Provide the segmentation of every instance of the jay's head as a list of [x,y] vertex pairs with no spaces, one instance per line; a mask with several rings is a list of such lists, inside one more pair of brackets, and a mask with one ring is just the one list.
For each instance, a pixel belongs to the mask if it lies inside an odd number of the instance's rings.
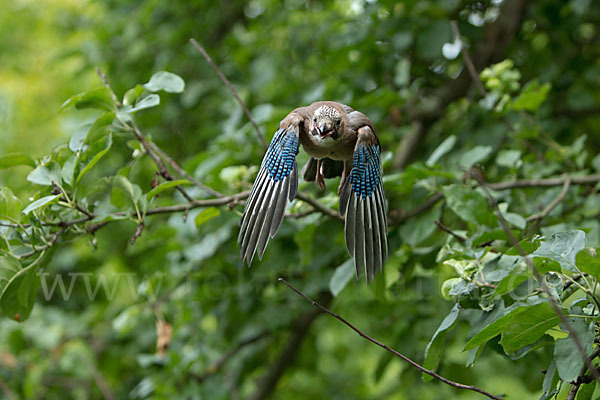
[[344,122],[342,116],[341,112],[332,106],[324,105],[315,110],[312,123],[312,135],[322,139],[330,138],[336,140],[342,136]]

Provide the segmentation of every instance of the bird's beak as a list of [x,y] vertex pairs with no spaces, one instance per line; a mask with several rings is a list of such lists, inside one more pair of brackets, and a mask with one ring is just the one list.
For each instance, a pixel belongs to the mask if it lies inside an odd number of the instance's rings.
[[320,125],[318,130],[321,137],[325,137],[332,133],[333,131],[333,130],[332,126],[326,123],[324,123]]

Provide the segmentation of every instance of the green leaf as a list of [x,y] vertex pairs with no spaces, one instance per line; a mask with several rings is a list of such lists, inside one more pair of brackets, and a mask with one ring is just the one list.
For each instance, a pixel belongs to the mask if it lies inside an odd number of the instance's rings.
[[22,165],[26,165],[35,168],[36,165],[34,160],[28,154],[22,153],[12,153],[0,156],[0,169],[8,168],[13,166]]
[[522,153],[518,150],[500,150],[496,158],[496,164],[499,166],[513,169],[514,168],[518,168],[523,164],[521,159]]
[[176,180],[172,181],[167,181],[160,184],[154,188],[149,192],[146,195],[147,200],[150,201],[153,197],[162,192],[173,187],[181,185],[186,185],[191,184],[191,182],[187,180]]
[[84,144],[87,137],[89,131],[92,125],[93,124],[89,123],[80,126],[71,137],[69,144],[69,149],[74,152],[81,150]]
[[27,215],[31,212],[49,204],[57,202],[58,200],[61,196],[61,194],[57,194],[59,195],[51,195],[43,197],[37,200],[30,204],[23,210],[23,214]]
[[[97,164],[104,155],[108,152],[112,145],[112,135],[109,134],[103,138],[101,138],[93,144],[89,146],[91,147],[86,151],[86,157],[91,153],[93,155],[87,164],[83,161],[84,165],[79,173],[75,182],[76,184],[80,182],[83,177]],[[96,151],[102,146],[104,147],[100,151]]]
[[107,136],[110,132],[110,126],[115,119],[116,115],[114,112],[105,112],[94,121],[87,134],[86,143],[88,144],[97,142],[101,138]]
[[64,182],[71,186],[72,186],[74,177],[75,168],[79,157],[78,153],[71,156],[63,165],[61,172],[61,176]]
[[511,108],[516,110],[531,111],[537,111],[546,98],[549,92],[551,87],[550,83],[546,83],[541,86],[537,80],[532,80],[525,85],[520,94],[511,104]]
[[133,105],[137,99],[144,91],[144,87],[138,84],[133,88],[128,90],[125,94],[123,98],[123,104],[127,106],[128,105]]
[[509,272],[498,284],[495,290],[494,289],[494,294],[500,296],[509,293],[513,291],[523,282],[532,277],[532,272],[528,265],[522,261],[517,263],[511,268]]
[[185,83],[183,79],[179,76],[173,73],[165,71],[159,71],[152,75],[149,82],[143,85],[145,89],[146,89],[152,92],[156,92],[162,90],[169,93],[182,93],[185,88]]
[[57,172],[59,170],[55,164],[51,162],[49,166],[45,165],[40,165],[28,174],[27,180],[38,185],[51,186],[54,184],[52,183],[60,184],[61,180]]
[[446,199],[448,205],[461,219],[474,224],[486,225],[492,227],[497,226],[497,217],[488,206],[488,202],[485,196],[476,191],[457,184],[443,187],[443,193]]
[[205,209],[204,209],[196,216],[195,221],[195,226],[199,226],[203,224],[211,219],[216,217],[220,215],[220,209],[216,207],[209,207]]
[[127,111],[130,113],[134,113],[141,110],[151,108],[156,106],[160,104],[160,96],[156,94],[150,94],[142,99],[138,102],[137,102],[135,107]]
[[115,108],[110,92],[104,85],[95,89],[75,95],[68,99],[62,106],[63,111],[73,105],[78,109],[91,108],[113,111]]
[[521,215],[514,213],[507,212],[502,214],[505,219],[510,223],[516,227],[520,229],[525,229],[526,225],[526,220]]
[[[460,310],[459,304],[455,304],[451,311],[444,319],[434,334],[427,346],[425,352],[425,357],[423,365],[426,368],[433,371],[437,370],[442,354],[444,348],[446,333],[455,323],[458,317]],[[423,380],[427,382],[433,379],[430,375],[423,374]]]
[[3,314],[17,321],[23,321],[28,318],[33,306],[39,280],[35,273],[39,264],[40,258],[23,269],[21,263],[14,257],[4,256],[0,258],[0,309]]
[[21,215],[22,203],[19,198],[17,198],[9,188],[5,187],[0,187],[0,219],[7,219],[12,222],[20,222]]
[[576,400],[592,400],[593,395],[595,391],[596,385],[597,387],[596,382],[592,381],[592,382],[586,384],[582,384],[577,394]]
[[459,164],[463,169],[468,170],[473,165],[481,162],[487,159],[492,151],[492,146],[475,146],[475,147],[463,153],[459,160]]
[[412,246],[416,246],[430,236],[437,228],[435,221],[440,218],[441,209],[437,208],[426,212],[416,217],[411,224],[405,224],[400,227],[400,235],[404,242]]
[[330,280],[329,285],[330,292],[335,296],[336,296],[340,293],[355,274],[354,259],[350,258],[336,268],[336,269]]
[[512,353],[529,344],[533,343],[543,336],[547,330],[559,324],[560,319],[548,301],[540,304],[527,308],[514,316],[503,330],[500,342],[507,354]]
[[410,60],[406,57],[402,57],[396,64],[394,71],[394,76],[393,81],[396,86],[400,87],[404,87],[410,83],[410,69],[411,65]]
[[119,175],[115,175],[111,179],[113,186],[117,191],[113,190],[111,197],[111,201],[115,206],[120,207],[124,207],[126,204],[126,200],[122,199],[119,195],[119,191],[125,195],[135,206],[141,205],[140,202],[143,196],[142,192],[139,186],[130,182],[125,176]]
[[558,262],[564,270],[575,272],[579,272],[575,264],[575,258],[577,253],[585,247],[586,238],[584,232],[579,230],[573,231],[553,233],[550,238],[543,242],[540,247],[531,255],[535,257],[543,257],[551,259]]
[[600,278],[600,258],[597,253],[595,249],[588,248],[584,248],[577,253],[576,258],[576,265],[581,272],[587,273],[596,278]]
[[436,163],[446,154],[451,151],[455,144],[457,139],[455,135],[451,135],[442,142],[432,153],[426,161],[426,165],[429,167],[433,166]]
[[470,350],[484,344],[501,333],[514,317],[528,309],[546,301],[538,297],[529,297],[526,301],[513,303],[510,307],[505,308],[503,304],[498,305],[489,313],[485,323],[481,325],[481,329],[465,344],[463,351]]
[[[556,340],[554,351],[554,357],[560,377],[563,381],[568,382],[575,381],[581,370],[584,365],[584,361],[572,336],[570,335],[566,338]],[[593,351],[594,333],[594,327],[593,322],[588,324],[585,319],[579,318],[568,318],[569,322],[584,348],[586,355],[590,355]]]
[[558,382],[558,379],[556,363],[554,359],[552,359],[551,363],[546,372],[543,382],[543,395],[540,399],[547,400],[551,398],[557,391],[555,389]]

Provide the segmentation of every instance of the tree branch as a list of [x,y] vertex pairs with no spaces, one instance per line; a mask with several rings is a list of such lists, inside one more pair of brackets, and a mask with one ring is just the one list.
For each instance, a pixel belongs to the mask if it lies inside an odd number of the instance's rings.
[[256,132],[259,139],[265,148],[267,147],[267,144],[263,134],[260,129],[258,125],[253,118],[247,106],[238,94],[235,88],[227,78],[222,72],[205,50],[196,40],[192,38],[190,42],[201,54],[206,60],[212,68],[217,74],[226,86],[227,86],[238,103],[242,108],[253,126]]
[[[488,184],[487,187],[493,190],[498,191],[514,189],[552,187],[565,185],[566,179],[570,180],[570,185],[586,185],[600,183],[600,174],[577,176],[566,176],[559,178],[550,178],[534,180],[527,179],[494,183]],[[433,207],[436,203],[444,198],[442,192],[436,192],[422,204],[413,210],[406,211],[399,209],[393,209],[389,211],[389,216],[391,225],[398,225],[402,223],[406,220],[422,213]]]
[[456,19],[449,22],[455,35],[461,46],[461,50],[465,64],[471,76],[473,82],[476,86],[480,93],[483,97],[487,96],[487,92],[484,87],[480,79],[479,80],[479,75],[475,68],[469,52],[463,40],[457,24]]
[[300,192],[298,192],[296,196],[299,199],[310,205],[315,209],[323,214],[335,219],[343,221],[343,219],[338,212],[328,207],[323,205],[311,197],[307,194]]
[[[479,184],[485,192],[497,215],[500,223],[511,244],[525,261],[535,277],[543,291],[547,296],[550,303],[555,312],[573,339],[578,351],[582,357],[587,368],[589,368],[592,376],[600,382],[600,377],[588,358],[581,341],[576,332],[567,318],[563,311],[550,292],[544,278],[534,264],[531,259],[521,246],[519,242],[512,233],[507,222],[499,208],[498,203],[492,195],[487,185],[480,174],[471,175]],[[568,176],[564,179],[570,179]]]
[[[141,132],[133,120],[130,120],[129,124],[139,142],[144,148],[148,154],[152,159],[158,168],[161,176],[168,181],[173,181],[174,179],[168,170],[166,166],[158,154],[154,150],[153,148],[145,137]],[[193,202],[194,200],[179,184],[176,188],[188,201]]]
[[200,383],[204,381],[208,378],[212,376],[220,370],[221,370],[224,365],[240,351],[240,350],[249,345],[257,342],[271,335],[270,331],[264,331],[260,333],[250,337],[243,340],[225,354],[218,360],[214,363],[208,366],[207,370],[201,375],[190,376],[195,379]]
[[567,193],[571,183],[571,179],[568,175],[564,182],[563,187],[561,191],[557,197],[541,212],[537,214],[532,215],[526,218],[527,223],[545,218],[549,213],[555,207],[563,200]]
[[[394,168],[399,169],[404,168],[415,154],[418,146],[423,143],[423,139],[436,121],[443,117],[445,110],[449,104],[465,95],[469,89],[471,84],[470,74],[467,68],[455,79],[449,81],[443,86],[433,91],[430,95],[421,96],[426,100],[411,104],[404,110],[408,120],[417,123],[416,130],[410,134],[404,136],[394,155],[393,164]],[[473,46],[473,62],[475,70],[480,70],[487,66],[504,58],[507,49],[517,31],[525,5],[525,0],[505,1],[501,7],[499,16],[493,23],[484,25],[484,38]]]
[[[587,366],[584,366],[581,371],[576,381],[572,385],[569,391],[565,400],[575,400],[577,393],[579,389],[582,384],[590,383],[593,381],[592,377],[585,374],[587,370]],[[600,355],[600,347],[597,347],[589,357],[590,364],[592,360]]]
[[149,142],[149,144],[153,150],[175,170],[181,175],[193,183],[198,187],[216,197],[223,197],[224,195],[199,181],[186,171],[180,166],[159,147],[153,142]]
[[484,390],[474,386],[465,385],[457,382],[452,381],[422,366],[411,359],[388,346],[371,337],[364,333],[353,325],[337,314],[331,311],[324,306],[310,298],[297,289],[284,279],[282,278],[277,279],[289,288],[323,312],[326,313],[335,318],[350,328],[362,337],[367,340],[386,350],[396,356],[400,358],[422,372],[429,375],[438,380],[448,385],[456,388],[474,391],[489,397],[495,400],[503,400],[502,398],[489,393]]
[[[321,313],[319,310],[313,310],[303,314],[295,320],[291,327],[291,332],[286,344],[275,361],[264,375],[259,379],[258,388],[248,400],[264,400],[272,393],[286,368],[292,364],[311,325],[314,321]],[[331,295],[328,291],[321,294],[321,301],[327,304],[333,299]]]

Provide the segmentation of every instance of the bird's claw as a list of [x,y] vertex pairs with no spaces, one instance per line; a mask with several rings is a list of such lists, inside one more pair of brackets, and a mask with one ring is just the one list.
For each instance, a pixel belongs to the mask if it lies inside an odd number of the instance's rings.
[[325,183],[324,176],[323,175],[319,173],[316,177],[316,182],[318,186],[322,189],[326,189],[326,185]]

